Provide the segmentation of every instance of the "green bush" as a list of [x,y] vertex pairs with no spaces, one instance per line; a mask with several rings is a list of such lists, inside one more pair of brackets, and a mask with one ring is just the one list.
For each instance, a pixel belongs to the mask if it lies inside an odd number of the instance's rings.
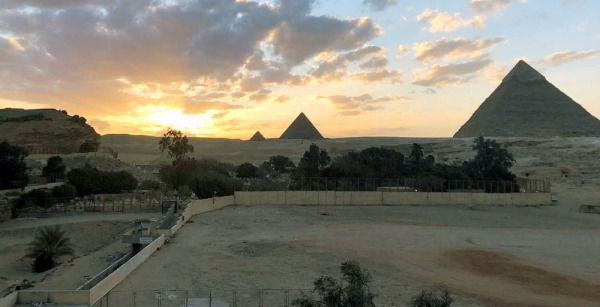
[[47,161],[47,165],[43,169],[43,175],[47,177],[49,182],[56,182],[56,180],[64,178],[66,167],[63,160],[60,156],[51,156]]
[[63,232],[58,224],[57,226],[46,226],[41,229],[32,242],[30,242],[27,251],[26,258],[34,258],[33,267],[33,272],[44,272],[56,266],[58,258],[74,254],[73,246],[70,241],[65,232]]
[[154,180],[145,180],[141,182],[139,189],[142,190],[158,191],[160,188],[160,184],[158,181]]
[[450,296],[450,292],[446,289],[442,287],[429,291],[423,291],[413,297],[408,307],[448,307],[452,305],[453,300]]
[[243,185],[241,181],[224,175],[212,172],[204,173],[199,175],[191,181],[190,187],[197,197],[201,199],[216,196],[224,196],[233,195],[236,190],[241,190]]
[[88,165],[83,168],[71,170],[67,175],[68,182],[74,186],[75,186],[79,196],[84,196],[94,194],[115,194],[135,190],[138,186],[138,182],[132,174],[126,171],[108,172],[101,171]]
[[314,291],[317,297],[316,299],[305,295],[301,298],[293,301],[291,306],[302,307],[375,307],[374,299],[375,295],[369,290],[369,284],[371,281],[371,275],[366,271],[361,269],[360,265],[352,260],[341,264],[341,272],[343,277],[343,281],[337,281],[331,277],[323,276],[314,281]]
[[0,144],[0,189],[4,189],[21,188],[27,185],[29,178],[27,174],[27,166],[24,160],[28,153],[24,148],[18,146],[14,146],[3,140]]

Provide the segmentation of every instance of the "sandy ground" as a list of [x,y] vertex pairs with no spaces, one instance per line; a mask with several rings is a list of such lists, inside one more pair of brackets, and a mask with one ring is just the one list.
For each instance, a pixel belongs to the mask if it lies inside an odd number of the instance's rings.
[[[179,306],[186,290],[189,297],[207,297],[209,289],[214,289],[213,297],[231,303],[231,289],[240,289],[239,302],[252,307],[257,299],[256,289],[310,289],[314,279],[322,275],[339,276],[339,263],[351,259],[359,261],[374,277],[373,289],[378,293],[378,304],[401,306],[422,289],[440,283],[448,285],[455,292],[456,306],[600,306],[600,261],[600,217],[550,208],[482,207],[471,210],[459,207],[359,207],[232,206],[194,217],[191,223],[184,226],[177,236],[115,288],[110,303],[125,306],[132,300],[130,291],[137,291],[137,301],[150,303],[155,296],[154,290],[178,290],[163,293],[162,306]],[[282,305],[283,291],[267,291],[263,300]],[[291,291],[290,298],[298,297],[301,291]]]
[[[97,274],[120,256],[128,252],[130,248],[128,244],[122,244],[120,240],[122,234],[133,226],[133,220],[137,218],[155,218],[160,216],[156,213],[141,213],[137,214],[88,214],[35,219],[13,220],[0,224],[0,294],[17,282],[25,280],[32,281],[36,289],[45,289],[68,290],[75,289],[81,285],[89,278]],[[75,247],[75,256],[61,258],[62,264],[48,272],[40,273],[31,273],[31,260],[23,258],[28,243],[34,239],[36,228],[48,225],[60,225],[67,233]]]

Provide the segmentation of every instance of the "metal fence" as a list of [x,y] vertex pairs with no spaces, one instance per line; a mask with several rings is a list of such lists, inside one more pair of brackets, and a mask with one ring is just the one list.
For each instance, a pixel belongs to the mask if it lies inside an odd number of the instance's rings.
[[104,197],[70,198],[26,198],[12,200],[18,202],[16,213],[18,217],[30,217],[61,214],[67,214],[77,212],[160,212],[162,207],[162,202],[168,198],[160,196],[150,196],[131,194],[116,195],[118,196]]
[[[460,192],[483,193],[530,193],[551,192],[551,186],[550,182],[545,180],[519,179],[515,181],[498,181],[464,180],[424,179],[407,178],[399,179],[357,178],[334,178],[317,177],[313,178],[301,178],[288,180],[283,183],[269,185],[267,189],[271,190],[310,191],[375,191],[398,192]],[[252,182],[246,189],[251,191],[265,190],[265,186],[258,183]]]
[[[109,293],[93,305],[93,307],[146,307],[150,306],[167,307],[194,307],[198,306],[219,307],[287,307],[292,306],[295,300],[303,298],[316,299],[313,289],[262,289],[254,290],[160,290],[138,291],[113,291]],[[371,290],[376,294],[375,302],[378,306],[399,304],[398,297],[404,290],[408,285],[396,285],[392,287],[377,287]]]

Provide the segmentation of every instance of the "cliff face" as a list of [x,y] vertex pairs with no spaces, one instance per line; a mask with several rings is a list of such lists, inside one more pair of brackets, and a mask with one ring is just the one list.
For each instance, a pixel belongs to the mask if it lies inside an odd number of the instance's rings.
[[0,139],[6,139],[9,143],[22,146],[27,148],[30,154],[65,154],[79,152],[90,152],[97,151],[100,143],[100,136],[90,125],[86,123],[86,119],[77,115],[69,116],[66,111],[61,111],[53,109],[35,109],[29,110],[8,108],[6,109],[0,109]]

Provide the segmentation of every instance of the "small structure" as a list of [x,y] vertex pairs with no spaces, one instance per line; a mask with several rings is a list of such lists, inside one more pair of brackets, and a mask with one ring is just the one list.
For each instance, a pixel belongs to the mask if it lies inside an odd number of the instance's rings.
[[261,131],[256,131],[256,132],[250,139],[250,141],[264,141],[267,139],[259,132]]
[[136,225],[134,229],[127,232],[122,236],[122,242],[132,244],[132,248],[135,254],[139,251],[145,246],[153,242],[159,235],[157,234],[153,234],[152,223],[151,219],[141,219],[135,221]]

